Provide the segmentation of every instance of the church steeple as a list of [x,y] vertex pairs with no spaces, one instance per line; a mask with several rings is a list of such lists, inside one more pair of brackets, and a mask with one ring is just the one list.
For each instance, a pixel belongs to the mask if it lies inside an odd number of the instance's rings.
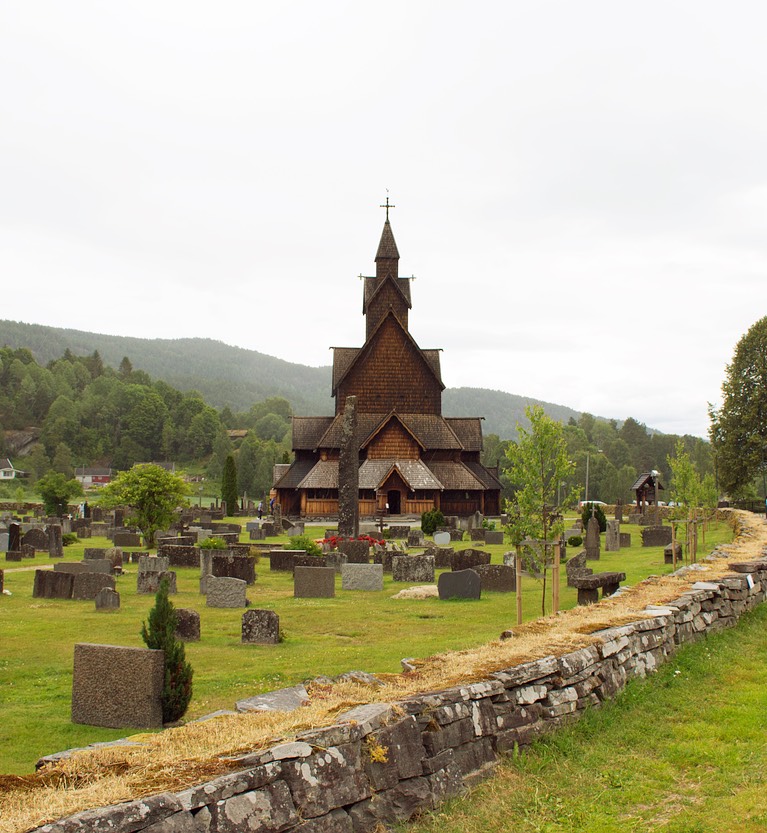
[[366,277],[365,282],[363,302],[363,313],[366,317],[366,340],[370,337],[387,313],[392,311],[407,331],[408,325],[408,311],[411,307],[409,278],[399,278],[398,273],[399,253],[388,216],[389,209],[395,207],[389,204],[388,195],[385,205],[380,206],[386,208],[386,218],[375,258],[376,266],[376,277]]
[[398,276],[398,266],[399,254],[390,223],[387,216],[383,229],[377,252],[375,257],[376,267],[376,277],[381,278],[389,274],[396,279]]

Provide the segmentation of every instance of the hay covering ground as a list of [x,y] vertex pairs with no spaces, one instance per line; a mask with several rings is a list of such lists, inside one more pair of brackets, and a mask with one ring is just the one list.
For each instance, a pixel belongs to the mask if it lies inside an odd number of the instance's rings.
[[637,620],[648,605],[662,605],[678,597],[693,581],[717,579],[728,573],[728,561],[759,560],[767,543],[767,524],[747,512],[728,512],[736,533],[733,544],[719,548],[722,556],[683,576],[651,577],[617,596],[593,606],[579,607],[515,627],[512,639],[494,641],[469,650],[447,653],[413,661],[416,671],[407,674],[378,675],[384,685],[375,688],[354,682],[312,687],[310,704],[296,711],[223,716],[148,735],[132,737],[139,745],[83,751],[30,777],[0,776],[0,833],[17,833],[85,809],[99,807],[165,791],[176,791],[241,767],[227,758],[267,748],[278,738],[288,738],[302,731],[327,725],[339,714],[359,704],[390,701],[481,679],[490,673],[550,654],[558,655],[592,643],[596,631]]

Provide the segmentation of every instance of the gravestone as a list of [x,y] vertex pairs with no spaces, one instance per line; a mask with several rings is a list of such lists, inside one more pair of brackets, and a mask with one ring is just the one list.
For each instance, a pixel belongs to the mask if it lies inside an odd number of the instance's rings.
[[593,574],[593,570],[586,566],[586,553],[585,550],[576,555],[566,561],[567,587],[575,587],[574,580],[579,577],[588,576]]
[[470,540],[474,542],[485,542],[487,530],[482,527],[472,527],[469,531]]
[[[316,556],[304,553],[294,555],[293,564],[293,569],[298,566],[317,567],[325,567],[330,566],[327,561],[327,556]],[[332,564],[333,568],[335,569],[335,564]]]
[[621,549],[631,547],[631,533],[625,532],[619,532],[620,541],[620,545]]
[[63,557],[62,529],[59,524],[50,524],[47,528],[47,535],[48,539],[47,544],[50,557],[55,558]]
[[614,517],[617,522],[620,523],[623,521],[623,502],[620,500],[618,500],[615,505],[615,512]]
[[477,572],[471,569],[461,570],[462,571],[445,572],[440,575],[438,581],[438,591],[440,600],[455,599],[473,599],[477,600],[481,598],[481,579]]
[[264,529],[252,529],[249,533],[249,540],[253,541],[264,540],[266,537],[266,533]]
[[48,547],[48,538],[45,531],[42,527],[37,526],[30,529],[22,535],[22,543],[31,545],[37,550],[46,550]]
[[269,537],[275,536],[275,524],[272,522],[264,522],[262,525],[262,529],[264,538]]
[[168,590],[169,594],[176,594],[177,590],[176,574],[175,571],[165,571],[161,572],[139,572],[137,575],[137,594],[155,594],[159,589],[160,584],[163,578],[167,578],[168,582]]
[[342,586],[342,590],[368,591],[383,591],[383,564],[370,564],[348,563],[341,567]]
[[254,584],[256,580],[255,564],[256,560],[254,556],[223,554],[214,553],[212,559],[212,567],[211,572],[214,577],[222,577],[237,578],[243,580],[250,585]]
[[70,573],[45,570],[36,570],[32,596],[36,598],[61,599],[71,599],[72,595],[74,579],[74,575]]
[[286,534],[290,537],[300,536],[304,534],[304,523],[295,524],[286,530]]
[[636,525],[640,524],[641,519],[642,517],[641,513],[637,512],[631,512],[628,516],[628,523]]
[[169,558],[165,557],[141,555],[138,562],[138,569],[139,573],[148,573],[153,572],[157,573],[167,571],[170,566]]
[[420,529],[411,529],[408,535],[407,542],[408,547],[422,547],[424,544],[424,540],[425,540],[423,531]]
[[106,575],[102,573],[98,573],[84,572],[86,573],[75,574],[73,583],[72,598],[76,600],[94,600],[101,589],[107,588],[111,590],[115,590],[115,579],[110,575]]
[[6,532],[0,532],[0,552],[7,552],[8,550],[9,538],[9,534]]
[[8,526],[8,532],[9,538],[8,549],[14,551],[19,551],[21,543],[21,526],[19,523],[11,522]]
[[477,510],[473,515],[469,516],[468,521],[468,529],[471,530],[477,528],[481,528],[484,520],[484,516],[481,512]]
[[107,548],[84,548],[84,559],[89,560],[102,559],[106,558]]
[[334,568],[306,567],[296,567],[294,574],[294,598],[331,598],[335,596],[335,572]]
[[664,564],[673,564],[674,560],[674,549],[676,549],[676,555],[677,561],[681,560],[683,556],[683,549],[682,544],[678,541],[669,544],[664,549]]
[[54,572],[59,572],[73,574],[79,574],[90,571],[87,565],[81,562],[62,562],[55,563],[53,567]]
[[367,564],[370,560],[370,547],[368,541],[352,540],[345,540],[338,543],[338,551],[347,556],[347,563]]
[[175,634],[178,639],[185,642],[199,641],[201,636],[200,621],[200,615],[198,611],[190,608],[176,608],[177,624]]
[[485,543],[492,545],[498,545],[504,543],[504,534],[502,530],[485,530]]
[[600,560],[600,536],[599,521],[592,515],[589,519],[587,525],[585,545],[586,556],[587,560]]
[[240,608],[248,606],[246,596],[247,584],[244,580],[227,577],[218,577],[210,575],[207,580],[206,604],[210,607],[223,608]]
[[305,550],[270,550],[268,554],[270,562],[270,571],[292,572],[294,568],[294,561],[296,556],[305,554]]
[[671,543],[672,539],[672,530],[670,526],[648,526],[641,529],[642,547],[659,546],[665,546]]
[[115,610],[120,608],[120,593],[108,587],[104,587],[95,595],[95,610]]
[[124,526],[125,516],[124,510],[118,508],[113,511],[113,525],[116,529]]
[[428,555],[393,556],[392,563],[392,577],[395,582],[426,583],[433,583],[435,575],[434,556]]
[[395,540],[407,540],[411,527],[404,525],[393,525],[389,527],[390,539]]
[[449,529],[448,532],[451,542],[459,542],[463,540],[464,536],[464,530],[460,528]]
[[90,527],[82,527],[77,530],[77,537],[80,539],[89,539],[93,536]]
[[272,610],[255,609],[246,611],[242,616],[241,635],[241,642],[249,644],[278,644],[280,640],[279,616]]
[[30,545],[22,543],[19,550],[22,554],[22,558],[31,559],[35,558],[36,553],[35,548]]
[[198,567],[200,563],[200,549],[192,544],[192,546],[164,543],[158,546],[158,556],[165,557],[169,560],[170,566],[177,567]]
[[620,522],[617,520],[608,520],[606,525],[605,546],[605,551],[608,552],[620,551]]
[[[111,575],[113,571],[112,562],[105,559],[85,559],[80,563],[83,567],[82,572],[98,573],[104,575]],[[54,565],[54,570],[57,565]]]
[[118,572],[122,572],[123,559],[124,555],[121,548],[111,547],[106,550],[105,558],[112,566],[113,571]]
[[120,531],[116,531],[113,538],[113,542],[114,546],[125,547],[141,547],[141,536],[137,533]]
[[504,592],[514,592],[516,589],[516,580],[515,569],[513,566],[493,564],[480,564],[471,569],[480,575],[482,589],[487,591]]
[[162,694],[164,678],[164,652],[160,650],[79,643],[75,645],[72,696],[72,723],[115,728],[162,728]]
[[507,551],[502,557],[504,565],[515,567],[516,563],[516,551]]
[[453,571],[460,571],[473,568],[480,564],[489,564],[491,560],[490,553],[477,549],[471,548],[454,552],[452,558],[451,566]]
[[347,557],[343,553],[337,552],[330,552],[323,555],[324,561],[324,566],[329,567],[334,569],[335,573],[340,574],[343,565],[347,563]]
[[436,569],[451,569],[455,552],[453,548],[448,546],[439,546],[431,549],[426,553],[434,556]]
[[451,542],[451,536],[449,531],[445,531],[441,532],[436,532],[433,537],[434,542],[437,546],[442,547],[450,546],[449,545]]
[[97,506],[92,508],[91,513],[91,518],[92,522],[103,522],[103,509]]

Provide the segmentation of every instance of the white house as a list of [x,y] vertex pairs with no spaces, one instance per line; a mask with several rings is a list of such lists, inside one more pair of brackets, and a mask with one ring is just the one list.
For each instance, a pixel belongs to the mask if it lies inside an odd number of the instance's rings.
[[17,477],[24,477],[25,472],[15,469],[9,458],[0,458],[0,481],[14,479]]

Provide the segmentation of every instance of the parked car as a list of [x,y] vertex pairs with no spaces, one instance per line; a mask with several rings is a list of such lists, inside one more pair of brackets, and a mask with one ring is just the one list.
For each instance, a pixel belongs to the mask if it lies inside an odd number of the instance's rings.
[[578,508],[582,510],[584,507],[589,506],[595,505],[600,506],[604,506],[608,505],[605,502],[597,500],[590,500],[586,501],[579,501]]

